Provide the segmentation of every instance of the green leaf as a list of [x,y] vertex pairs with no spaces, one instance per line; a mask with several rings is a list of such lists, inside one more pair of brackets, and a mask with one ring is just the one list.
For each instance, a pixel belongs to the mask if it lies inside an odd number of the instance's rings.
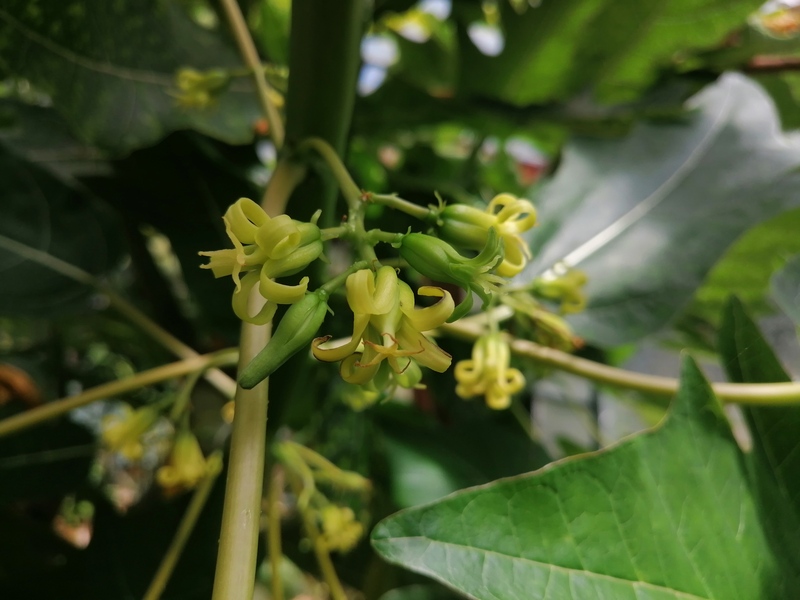
[[[749,230],[736,241],[709,273],[704,283],[696,292],[689,309],[692,314],[716,323],[730,295],[735,294],[746,305],[756,312],[768,312],[772,307],[768,300],[771,275],[785,263],[786,257],[800,252],[800,236],[796,235],[800,227],[800,210],[795,209],[777,216]],[[780,305],[781,300],[773,293]],[[776,281],[773,277],[773,290]]]
[[[744,411],[750,431],[754,450],[748,457],[762,514],[772,514],[770,534],[775,545],[781,544],[787,549],[792,547],[800,537],[800,479],[796,476],[800,469],[800,455],[797,451],[800,446],[797,433],[800,428],[800,406],[747,407]],[[731,381],[742,383],[764,383],[789,381],[789,377],[741,303],[733,297],[725,310],[720,331],[719,347],[723,364]],[[784,553],[786,560],[798,568],[797,550]]]
[[427,506],[405,510],[381,522],[372,533],[373,546],[385,559],[431,577],[477,600],[532,600],[542,598],[609,598],[757,600],[790,598],[800,584],[800,569],[784,566],[782,554],[797,556],[796,538],[791,545],[772,545],[764,528],[771,514],[760,514],[751,494],[742,456],[719,405],[694,362],[686,358],[680,390],[663,425],[598,453],[562,460],[541,471],[460,492]]
[[46,313],[64,313],[86,308],[86,299],[92,288],[21,256],[8,248],[8,240],[21,243],[57,258],[94,275],[101,275],[111,270],[119,261],[123,250],[117,221],[110,211],[82,190],[66,185],[40,168],[13,156],[0,145],[0,193],[3,199],[0,205],[0,271],[3,281],[0,291],[0,314],[41,316]]
[[642,124],[624,139],[614,141],[581,139],[566,147],[561,167],[538,199],[540,225],[534,232],[532,248],[537,258],[522,277],[540,274],[560,261],[585,271],[589,277],[587,292],[590,299],[589,309],[572,320],[579,335],[605,346],[631,342],[666,325],[685,304],[729,245],[751,226],[800,204],[800,143],[781,137],[773,105],[761,89],[746,78],[731,73],[693,98],[689,106],[695,110],[684,123]]
[[232,143],[243,143],[252,139],[252,125],[260,113],[248,78],[236,79],[220,98],[217,106],[202,111],[181,109],[173,96],[177,69],[188,67],[201,70],[216,68],[240,68],[242,62],[220,35],[220,25],[214,30],[204,29],[190,20],[179,3],[160,0],[109,2],[102,0],[86,0],[70,2],[30,2],[26,0],[8,0],[0,11],[0,69],[11,76],[29,81],[36,88],[52,96],[53,104],[83,140],[120,153],[153,143],[170,131],[191,128]]
[[627,101],[635,98],[659,76],[660,72],[674,65],[677,55],[717,45],[736,27],[744,24],[748,14],[759,6],[760,2],[751,0],[683,0],[679,2],[665,2],[658,0],[581,0],[570,2],[541,2],[519,15],[515,14],[508,3],[502,3],[502,20],[506,43],[504,51],[497,57],[484,56],[466,39],[462,40],[462,89],[468,92],[508,101],[518,105],[547,103],[566,98],[588,88],[594,88],[600,98],[607,101]]
[[379,414],[379,423],[383,433],[391,485],[390,492],[396,505],[400,507],[408,507],[432,501],[463,488],[488,482],[498,478],[528,472],[547,463],[546,454],[540,446],[530,440],[508,414],[491,413],[483,407],[465,407],[445,425],[422,415],[418,409],[387,406]]
[[771,284],[772,296],[781,308],[796,324],[800,325],[800,255],[797,255],[788,260],[784,267],[774,274],[771,280]]
[[382,595],[379,600],[454,600],[458,597],[451,592],[441,587],[432,585],[411,585],[408,586],[396,588]]

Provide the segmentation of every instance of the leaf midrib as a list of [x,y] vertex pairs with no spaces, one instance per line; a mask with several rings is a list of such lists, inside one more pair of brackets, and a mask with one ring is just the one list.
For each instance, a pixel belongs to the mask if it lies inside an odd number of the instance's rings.
[[[444,546],[466,549],[486,554],[490,554],[513,560],[520,561],[562,572],[568,574],[580,574],[590,578],[595,578],[603,580],[608,580],[618,583],[629,584],[633,587],[638,586],[649,590],[672,594],[679,598],[687,600],[713,600],[713,598],[705,596],[699,596],[643,581],[634,581],[609,575],[594,572],[583,569],[576,569],[539,561],[527,558],[514,556],[493,550],[489,550],[451,542],[444,542],[424,536],[404,536],[400,537],[382,538],[374,542],[379,543],[390,540],[394,542],[405,540],[422,540],[432,544],[440,544]],[[437,578],[442,579],[437,574]]]

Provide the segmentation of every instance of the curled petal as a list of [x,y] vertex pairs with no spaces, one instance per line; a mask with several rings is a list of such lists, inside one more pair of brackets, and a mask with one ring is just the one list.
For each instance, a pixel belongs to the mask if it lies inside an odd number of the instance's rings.
[[536,211],[532,203],[524,199],[519,199],[509,194],[500,194],[491,201],[487,209],[488,212],[495,214],[497,221],[497,225],[503,234],[519,234],[532,228],[536,222]]
[[262,296],[268,300],[281,304],[293,304],[302,300],[307,290],[309,278],[304,276],[297,285],[287,285],[278,283],[273,279],[265,275],[265,268],[259,274],[260,285],[259,290]]
[[400,305],[403,312],[415,329],[421,332],[432,330],[442,325],[452,314],[455,308],[455,304],[451,294],[442,288],[431,286],[423,286],[417,291],[420,296],[438,297],[442,299],[432,306],[418,309],[414,307],[413,293],[406,284],[407,293],[401,288]]
[[316,338],[312,343],[312,354],[319,360],[326,362],[337,362],[355,353],[361,341],[362,336],[369,322],[369,316],[356,314],[354,320],[354,330],[351,339],[339,346],[331,348],[323,348],[322,346],[331,338],[327,337]]
[[348,304],[354,313],[378,315],[388,313],[392,310],[397,298],[397,275],[394,269],[390,267],[381,267],[376,274],[365,268],[350,275],[347,279],[346,284]]
[[522,239],[516,236],[504,236],[504,259],[497,268],[495,272],[504,277],[512,277],[520,273],[525,267],[531,255],[528,247]]
[[254,271],[249,273],[242,279],[241,286],[234,291],[232,299],[232,307],[235,314],[240,320],[257,325],[262,325],[270,322],[274,316],[277,309],[277,303],[267,301],[255,315],[250,316],[249,311],[249,301],[252,290],[259,282],[260,277],[258,272]]
[[270,258],[277,259],[283,258],[289,255],[300,244],[301,238],[301,233],[294,221],[287,215],[283,214],[271,219],[268,224],[259,228],[255,235],[256,244],[265,251]]
[[259,205],[247,198],[241,198],[228,208],[224,217],[228,231],[229,236],[233,239],[234,237],[243,244],[253,244],[256,240],[256,233],[258,229],[270,221],[270,218]]

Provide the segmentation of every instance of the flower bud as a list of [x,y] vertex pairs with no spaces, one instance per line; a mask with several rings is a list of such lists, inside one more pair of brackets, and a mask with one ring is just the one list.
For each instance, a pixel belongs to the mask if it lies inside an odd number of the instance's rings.
[[246,389],[250,389],[271,375],[293,355],[313,340],[321,326],[327,312],[327,303],[328,293],[323,290],[317,290],[291,306],[287,311],[266,347],[260,351],[243,371],[239,378],[239,384]]
[[413,268],[434,281],[452,283],[465,289],[468,293],[466,299],[456,307],[448,322],[452,322],[464,316],[471,308],[472,302],[471,292],[475,292],[485,304],[489,302],[498,285],[504,283],[503,279],[490,273],[499,262],[503,260],[503,252],[502,241],[494,229],[490,229],[486,242],[481,252],[476,257],[469,259],[458,253],[450,244],[435,237],[419,233],[406,234],[400,242],[400,255]]

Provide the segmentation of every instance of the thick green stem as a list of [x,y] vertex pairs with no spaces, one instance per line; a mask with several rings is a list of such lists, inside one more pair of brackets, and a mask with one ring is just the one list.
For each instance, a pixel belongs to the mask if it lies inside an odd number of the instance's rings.
[[371,193],[366,196],[366,201],[378,203],[391,208],[398,210],[423,221],[430,223],[434,221],[436,213],[429,208],[423,207],[403,199],[393,194],[384,195],[382,194],[373,194]]
[[[225,497],[213,594],[213,600],[251,600],[254,589],[263,487],[263,480],[267,441],[268,389],[269,378],[249,390],[237,387]],[[291,163],[282,159],[265,193],[261,207],[272,217],[284,212],[288,198],[298,181],[301,171]],[[241,330],[239,369],[240,373],[269,342],[272,325],[260,326],[244,323]],[[257,312],[265,302],[254,288],[249,310]]]
[[[510,346],[512,353],[529,358],[537,362],[602,383],[662,396],[673,396],[679,388],[679,380],[672,378],[643,374],[605,365],[537,344],[528,340],[510,338]],[[773,405],[800,404],[800,382],[759,384],[714,383],[710,384],[715,394],[721,401],[751,405]],[[444,325],[440,328],[442,332],[464,339],[473,340],[485,333],[484,327],[478,323],[464,319],[454,323]]]
[[[343,156],[352,118],[358,72],[360,63],[359,50],[367,7],[363,0],[293,0],[291,18],[289,80],[286,111],[287,123],[287,141],[297,144],[310,137],[317,137],[330,144],[338,156]],[[299,188],[293,199],[293,216],[302,220],[308,218],[320,207],[323,211],[321,225],[327,227],[336,225],[339,218],[336,209],[337,192],[335,183],[329,178],[314,175],[308,178]]]
[[95,387],[76,395],[51,402],[0,421],[0,437],[7,435],[57,417],[74,409],[98,400],[110,398],[156,383],[181,376],[214,366],[228,366],[236,362],[237,353],[233,348],[215,353],[188,358],[178,362],[154,368],[129,377]]
[[[250,600],[253,595],[257,562],[257,546],[259,533],[265,454],[268,399],[268,379],[248,390],[237,388],[229,460],[229,464],[213,595],[213,600]],[[240,372],[269,341],[270,326],[256,326],[244,323],[241,336],[239,368]]]

